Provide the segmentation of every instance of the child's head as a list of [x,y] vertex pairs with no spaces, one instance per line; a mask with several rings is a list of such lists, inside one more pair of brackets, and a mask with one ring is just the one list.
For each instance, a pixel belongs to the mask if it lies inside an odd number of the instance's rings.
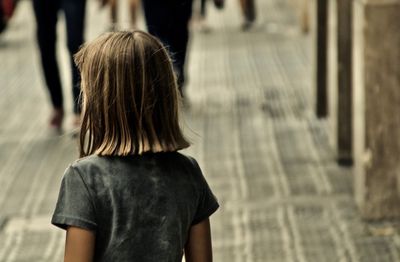
[[179,98],[175,75],[169,55],[159,40],[141,30],[131,32],[116,32],[104,34],[82,48],[75,56],[75,61],[81,72],[82,81],[81,85],[83,98],[83,110],[80,140],[80,149],[81,157],[92,154],[105,155],[117,155],[122,156],[150,152],[173,151],[185,148],[189,146],[181,131],[179,124],[178,110]]

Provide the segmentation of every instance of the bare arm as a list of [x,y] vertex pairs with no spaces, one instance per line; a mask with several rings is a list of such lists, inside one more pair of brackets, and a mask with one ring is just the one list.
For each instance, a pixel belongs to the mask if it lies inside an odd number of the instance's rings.
[[190,230],[188,240],[185,247],[185,258],[186,262],[212,262],[212,248],[210,227],[210,223],[208,218],[201,222],[191,227]]
[[66,242],[64,262],[92,262],[93,260],[95,241],[95,232],[87,230],[76,227],[68,227],[66,235]]

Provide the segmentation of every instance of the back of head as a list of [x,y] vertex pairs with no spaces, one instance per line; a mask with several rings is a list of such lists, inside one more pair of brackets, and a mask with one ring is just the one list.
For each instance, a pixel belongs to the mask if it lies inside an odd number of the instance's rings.
[[175,151],[190,146],[183,135],[179,125],[179,95],[171,60],[168,53],[159,40],[143,31],[136,31],[130,32],[124,31],[104,34],[86,45],[76,54],[75,61],[81,71],[82,81],[81,85],[83,97],[83,112],[80,139],[80,147],[81,157],[92,154],[105,155],[122,155],[141,154],[147,152]]

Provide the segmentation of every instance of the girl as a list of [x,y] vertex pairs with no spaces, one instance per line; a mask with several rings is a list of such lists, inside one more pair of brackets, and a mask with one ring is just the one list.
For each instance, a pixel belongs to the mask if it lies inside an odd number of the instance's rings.
[[74,57],[82,76],[83,110],[80,139],[80,150],[81,158],[68,167],[63,178],[57,204],[52,220],[53,224],[66,230],[66,240],[65,261],[142,261],[182,261],[183,250],[187,262],[196,261],[201,262],[212,261],[212,254],[209,217],[219,206],[195,160],[176,151],[190,146],[180,130],[178,119],[178,89],[171,61],[165,49],[157,39],[142,31],[106,33],[84,47]]

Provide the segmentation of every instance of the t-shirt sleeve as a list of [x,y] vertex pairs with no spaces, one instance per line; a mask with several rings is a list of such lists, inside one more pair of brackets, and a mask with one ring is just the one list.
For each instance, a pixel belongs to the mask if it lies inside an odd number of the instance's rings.
[[192,222],[192,226],[199,223],[206,219],[210,216],[219,208],[219,204],[216,197],[211,190],[204,176],[203,175],[201,170],[196,161],[193,159],[195,166],[195,170],[197,178],[198,184],[199,200],[196,212]]
[[68,226],[73,226],[94,231],[97,227],[94,207],[88,188],[78,171],[71,166],[65,171],[64,177],[63,177],[56,207],[53,215],[51,223],[65,230]]

